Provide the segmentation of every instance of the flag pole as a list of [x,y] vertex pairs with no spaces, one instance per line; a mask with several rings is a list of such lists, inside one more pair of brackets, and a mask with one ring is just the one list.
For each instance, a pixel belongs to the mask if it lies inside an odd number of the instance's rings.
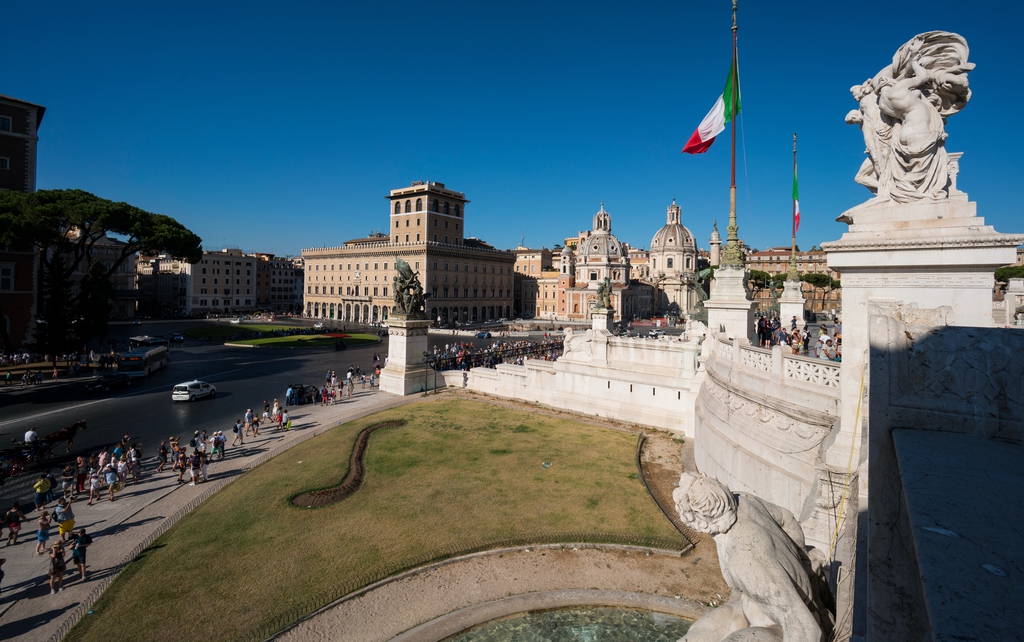
[[[792,247],[789,270],[787,276],[787,280],[800,280],[797,269],[796,246],[797,220],[797,201],[794,197],[792,204],[792,218],[791,222],[792,232]],[[797,133],[793,134],[793,162],[794,184],[796,184],[797,170]]]
[[733,78],[730,90],[730,118],[732,127],[731,136],[731,168],[729,224],[727,228],[727,241],[721,262],[723,266],[743,267],[743,260],[738,241],[738,229],[736,213],[736,124],[735,120],[739,93],[739,87],[737,53],[737,0],[732,1],[732,29],[733,67],[731,71]]

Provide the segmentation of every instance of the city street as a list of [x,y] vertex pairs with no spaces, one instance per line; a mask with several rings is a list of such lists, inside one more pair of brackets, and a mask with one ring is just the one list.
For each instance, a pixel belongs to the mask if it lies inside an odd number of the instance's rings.
[[[130,387],[106,393],[89,393],[84,390],[89,378],[44,383],[26,388],[0,389],[0,445],[7,447],[13,438],[21,439],[28,428],[33,426],[41,437],[84,418],[89,428],[77,434],[72,451],[65,456],[63,444],[54,450],[55,457],[49,464],[58,480],[64,463],[76,455],[96,452],[104,445],[111,445],[126,433],[144,446],[144,459],[152,460],[160,441],[174,434],[187,443],[195,430],[222,430],[231,438],[231,429],[248,407],[261,413],[264,401],[283,400],[289,384],[323,385],[326,372],[334,369],[341,378],[350,365],[369,373],[376,353],[383,360],[387,353],[387,339],[379,343],[337,351],[330,349],[234,347],[188,340],[183,344],[171,344],[169,365],[147,377],[133,380]],[[143,334],[168,336],[208,321],[148,321],[140,325],[124,324],[111,325],[110,339],[119,340]],[[21,476],[8,479],[0,491],[0,506],[7,507],[13,501],[30,502],[38,468],[31,464]],[[173,384],[197,378],[217,386],[216,398],[174,403],[170,397]],[[311,325],[312,321],[292,321],[296,325]],[[376,329],[360,328],[361,332],[375,333]]]

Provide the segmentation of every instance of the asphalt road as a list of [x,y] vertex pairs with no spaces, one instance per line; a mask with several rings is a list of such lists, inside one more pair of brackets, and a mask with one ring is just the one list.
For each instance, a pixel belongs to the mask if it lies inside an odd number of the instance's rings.
[[[263,401],[283,400],[290,384],[322,385],[328,369],[342,373],[354,365],[369,373],[375,354],[386,357],[387,339],[381,343],[357,347],[338,352],[332,349],[288,348],[241,348],[191,341],[172,345],[169,365],[147,377],[133,380],[131,387],[107,393],[86,393],[84,379],[0,391],[0,447],[6,447],[14,437],[20,439],[31,425],[43,436],[84,418],[89,428],[77,434],[72,452],[65,456],[63,446],[53,449],[56,456],[49,464],[57,478],[65,462],[76,455],[97,452],[103,445],[110,445],[126,433],[144,446],[144,458],[154,457],[159,442],[175,434],[186,444],[195,430],[222,430],[230,436],[234,422],[249,408],[262,412]],[[121,339],[141,334],[169,336],[202,322],[153,321],[140,325],[112,325],[110,339]],[[0,491],[0,509],[9,506],[11,501],[31,502],[31,487],[38,475],[38,469],[31,467],[18,477],[7,479]],[[217,397],[189,403],[171,401],[172,385],[192,379],[206,380],[217,387]],[[347,328],[351,331],[376,332],[367,328]],[[296,325],[312,324],[295,320]]]

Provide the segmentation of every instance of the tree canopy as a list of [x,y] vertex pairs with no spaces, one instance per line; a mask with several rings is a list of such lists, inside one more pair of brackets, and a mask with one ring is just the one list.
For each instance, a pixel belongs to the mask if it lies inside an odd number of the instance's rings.
[[1002,267],[995,270],[995,279],[997,282],[1008,283],[1009,279],[1014,278],[1024,278],[1024,265],[1016,265]]
[[[113,202],[82,190],[42,190],[30,193],[0,191],[0,243],[15,246],[34,246],[39,249],[43,272],[43,303],[40,307],[39,347],[53,353],[67,351],[67,339],[59,328],[66,326],[68,322],[49,318],[62,306],[73,322],[75,338],[84,343],[91,338],[106,336],[106,320],[110,311],[111,277],[128,258],[137,253],[164,253],[191,263],[198,262],[202,257],[201,238],[170,217],[146,211],[124,202]],[[98,258],[98,243],[109,249],[106,239],[118,240],[115,252],[104,252],[102,262]],[[76,272],[82,276],[77,288],[71,286]],[[10,339],[5,333],[2,339],[9,350]],[[59,306],[49,299],[61,297]]]

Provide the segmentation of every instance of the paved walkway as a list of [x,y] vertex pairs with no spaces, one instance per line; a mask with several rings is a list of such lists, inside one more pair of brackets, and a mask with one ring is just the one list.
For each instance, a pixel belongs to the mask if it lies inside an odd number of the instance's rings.
[[[84,526],[95,541],[88,553],[88,578],[84,583],[67,553],[68,570],[64,580],[64,590],[52,596],[48,585],[49,556],[35,556],[36,532],[35,519],[24,524],[16,546],[6,546],[6,536],[0,540],[0,557],[5,558],[3,583],[0,587],[0,640],[24,642],[60,639],[83,616],[120,570],[170,527],[205,499],[247,470],[264,462],[288,448],[340,424],[392,407],[421,400],[419,395],[404,397],[356,388],[353,400],[331,406],[307,405],[292,408],[293,430],[279,434],[272,429],[262,430],[259,439],[245,441],[245,446],[227,447],[225,461],[210,463],[208,482],[194,486],[176,483],[177,473],[166,472],[154,475],[155,458],[146,461],[140,484],[123,489],[114,502],[103,501],[89,507],[86,494],[73,503],[76,520],[75,530]],[[57,528],[53,527],[49,544],[55,543]]]

